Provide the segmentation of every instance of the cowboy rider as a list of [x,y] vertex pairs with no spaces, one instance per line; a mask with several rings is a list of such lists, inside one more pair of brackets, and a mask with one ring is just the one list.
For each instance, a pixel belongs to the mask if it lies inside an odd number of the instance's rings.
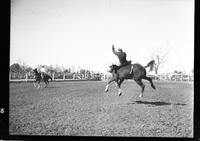
[[[112,45],[112,52],[118,57],[120,64],[120,66],[119,67],[131,64],[131,61],[127,61],[126,58],[126,53],[124,51],[123,52],[121,48],[118,49],[118,51],[115,51],[114,45]],[[133,64],[131,67],[130,73],[131,75],[133,68]]]
[[119,58],[120,66],[124,66],[130,64],[131,62],[132,61],[127,61],[126,58],[126,53],[121,50],[123,49],[119,48],[118,51],[115,51],[114,45],[112,45],[112,52]]
[[46,70],[44,66],[43,65],[40,69],[42,80],[44,77],[45,72],[46,74]]

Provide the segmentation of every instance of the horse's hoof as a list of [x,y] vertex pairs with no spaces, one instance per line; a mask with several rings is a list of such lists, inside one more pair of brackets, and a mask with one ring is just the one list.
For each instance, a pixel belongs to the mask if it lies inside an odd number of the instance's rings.
[[121,94],[123,93],[119,93],[119,96],[123,95]]

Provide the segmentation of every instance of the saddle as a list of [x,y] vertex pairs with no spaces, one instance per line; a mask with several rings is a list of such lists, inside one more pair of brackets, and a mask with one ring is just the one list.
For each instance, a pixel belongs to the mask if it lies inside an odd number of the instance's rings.
[[[129,61],[124,62],[126,63],[119,65],[121,66],[115,65],[117,66],[115,70],[116,73],[117,71],[118,70],[122,67],[129,65],[131,65],[131,60]],[[131,74],[132,70],[132,68],[130,72]]]
[[131,60],[127,61],[123,64],[118,67],[120,67],[127,66],[125,65],[130,65],[131,64]]

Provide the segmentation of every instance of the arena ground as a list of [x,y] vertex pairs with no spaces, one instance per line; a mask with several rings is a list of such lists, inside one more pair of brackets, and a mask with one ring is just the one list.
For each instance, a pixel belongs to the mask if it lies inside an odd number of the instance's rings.
[[193,99],[194,95],[193,88],[193,83],[184,82],[168,82],[154,81],[157,91],[153,90],[148,82],[144,81],[146,86],[143,98],[139,99],[140,87],[133,81],[125,81],[122,85],[123,94],[119,97],[117,93],[118,91],[116,85],[112,83],[108,92],[104,92],[106,82],[98,81],[72,81],[70,82],[50,82],[48,88],[41,87],[40,89],[35,88],[32,82],[26,83],[10,83],[9,104],[9,133],[12,135],[51,135],[58,136],[62,135],[69,136],[113,136],[144,137],[193,137]]

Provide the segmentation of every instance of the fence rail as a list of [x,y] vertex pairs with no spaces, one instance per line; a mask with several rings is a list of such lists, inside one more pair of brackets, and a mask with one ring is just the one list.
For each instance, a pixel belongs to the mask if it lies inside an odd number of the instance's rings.
[[[72,73],[47,73],[53,78],[51,79],[55,81],[72,80],[101,80],[102,76],[101,75],[93,74],[88,74]],[[33,78],[35,78],[34,74],[30,72],[28,73],[10,73],[9,76],[9,81],[12,82],[17,82],[17,81],[21,82],[26,81],[26,82],[31,81],[29,82],[36,80]]]
[[[109,74],[103,74],[99,75],[95,74],[89,74],[71,73],[49,73],[49,74],[55,82],[56,81],[74,80],[97,80],[106,81],[111,78],[111,75]],[[194,79],[193,75],[179,75],[174,74],[170,75],[147,75],[150,77],[154,80],[158,80],[175,81],[193,81]],[[30,73],[11,73],[9,74],[9,78],[10,82],[22,82],[27,81],[25,82],[30,82],[35,80],[34,78],[34,74],[29,72]]]
[[194,76],[193,75],[179,74],[171,74],[169,75],[148,75],[148,76],[153,78],[155,80],[159,80],[174,81],[194,81]]

